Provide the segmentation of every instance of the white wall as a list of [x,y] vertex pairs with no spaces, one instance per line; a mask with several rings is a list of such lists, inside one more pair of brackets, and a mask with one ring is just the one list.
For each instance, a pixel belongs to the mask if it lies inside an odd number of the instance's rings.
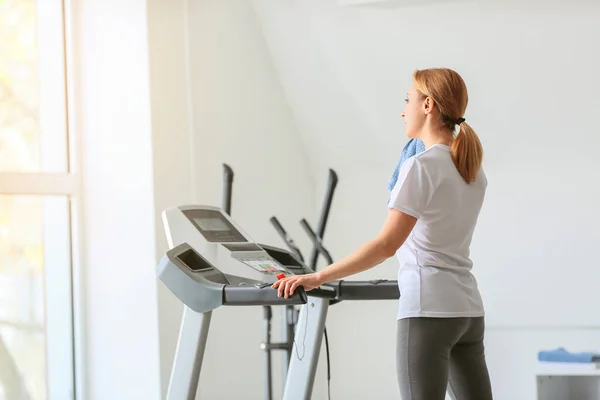
[[[154,227],[156,235],[156,261],[160,259],[168,249],[161,216],[162,210],[168,207],[179,204],[192,204],[195,198],[193,176],[193,153],[190,149],[191,125],[191,116],[188,104],[188,93],[187,56],[185,14],[185,0],[180,1],[148,0],[148,24],[150,67],[150,85],[152,112],[153,167],[155,188],[154,193]],[[176,343],[181,314],[179,302],[161,283],[157,281],[160,351],[160,375],[161,399],[165,396]]]
[[[165,206],[192,202],[221,204],[221,163],[228,162],[235,170],[233,216],[259,241],[282,244],[267,220],[275,213],[304,248],[310,248],[297,222],[303,215],[316,222],[329,167],[341,176],[325,240],[337,259],[377,233],[385,215],[386,183],[405,139],[399,115],[413,69],[441,65],[457,68],[469,83],[471,103],[466,117],[479,132],[487,152],[485,166],[492,184],[472,252],[489,312],[488,357],[497,399],[533,399],[533,374],[537,350],[563,345],[575,350],[599,349],[600,328],[593,306],[600,292],[592,288],[598,278],[590,258],[599,216],[593,205],[598,203],[599,189],[592,171],[599,163],[593,152],[598,143],[592,111],[598,107],[593,88],[598,86],[598,60],[592,50],[600,34],[598,6],[550,4],[543,9],[500,2],[457,2],[391,9],[341,8],[333,1],[278,2],[270,0],[241,1],[128,1],[126,6],[116,1],[79,0],[72,4],[75,39],[75,129],[82,135],[85,235],[83,280],[88,399],[156,397],[166,390],[181,310],[173,296],[156,280],[154,264],[167,247],[158,217]],[[328,320],[332,359],[332,398],[397,398],[394,357],[396,303],[336,304]],[[200,396],[210,398],[263,398],[262,309],[224,309],[214,314]],[[396,266],[392,260],[363,276],[395,277]],[[313,399],[326,398],[324,362],[322,358]],[[279,320],[275,317],[273,335],[278,336]],[[572,199],[570,192],[582,194],[580,200]]]
[[[600,33],[600,6],[581,3],[486,1],[431,2],[423,7],[407,1],[406,6],[397,8],[339,7],[336,1],[308,0],[297,2],[255,0],[257,13],[304,140],[309,144],[314,172],[333,166],[341,176],[326,241],[333,255],[341,258],[377,233],[385,216],[386,184],[405,139],[400,112],[415,69],[444,65],[459,70],[470,88],[470,103],[466,117],[479,134],[486,150],[485,166],[491,185],[471,252],[488,311],[488,357],[497,399],[531,399],[534,395],[534,372],[537,350],[565,346],[573,350],[600,350],[600,318],[596,310],[600,292],[594,288],[600,277],[592,257],[598,237],[600,186],[594,172],[600,165],[594,149],[600,144],[594,114],[599,105],[595,89],[600,83],[597,72],[600,60],[593,51]],[[340,304],[330,318],[334,355],[332,396],[342,398],[368,393],[382,399],[397,398],[393,359],[395,343],[395,304]],[[397,264],[391,261],[364,275],[394,277]],[[358,321],[378,331],[369,335]],[[321,202],[317,189],[315,203]],[[367,364],[357,371],[350,368]]]
[[[302,246],[309,247],[298,222],[302,216],[313,218],[315,214],[313,180],[296,126],[250,3],[243,1],[172,1],[150,0],[149,5],[149,31],[154,155],[156,251],[158,258],[167,248],[159,213],[167,206],[193,203],[221,205],[222,183],[222,163],[228,163],[235,171],[232,215],[257,241],[284,246],[268,220],[275,214]],[[264,357],[259,345],[263,339],[262,308],[243,308],[219,309],[213,315],[198,398],[240,399],[264,399]],[[166,391],[176,344],[182,308],[177,299],[159,282],[158,287],[161,354],[161,380],[163,397]],[[273,356],[275,399],[281,395],[280,353]],[[277,339],[280,328],[280,310],[275,308],[272,335]]]
[[77,349],[84,357],[79,367],[84,376],[78,379],[80,398],[90,400],[159,399],[160,393],[155,263],[155,249],[152,159],[146,6],[145,0],[115,1],[80,0],[68,3],[72,67],[70,71],[73,86],[71,102],[72,134],[81,141],[77,169],[81,178],[83,205],[82,216],[83,227],[81,247],[76,250],[81,256],[81,268],[76,276],[78,312],[76,322],[83,335]]

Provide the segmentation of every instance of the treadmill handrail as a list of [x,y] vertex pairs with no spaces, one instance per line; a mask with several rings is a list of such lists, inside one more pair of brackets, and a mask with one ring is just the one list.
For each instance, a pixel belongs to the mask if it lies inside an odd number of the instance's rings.
[[400,294],[397,280],[377,279],[376,280],[362,281],[352,281],[342,280],[325,283],[324,286],[331,286],[335,288],[337,293],[336,299],[339,301],[346,300],[397,300],[400,298]]
[[266,306],[273,305],[300,305],[308,303],[307,294],[303,287],[298,287],[292,296],[287,298],[283,297],[278,297],[277,290],[272,288],[270,283],[265,284],[249,285],[241,285],[237,286],[231,285],[225,285],[223,288],[223,306],[258,306],[262,305]]

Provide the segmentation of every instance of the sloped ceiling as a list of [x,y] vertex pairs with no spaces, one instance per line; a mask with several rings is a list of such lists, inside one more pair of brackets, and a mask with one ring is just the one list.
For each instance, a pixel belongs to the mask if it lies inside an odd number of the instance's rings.
[[[493,44],[494,26],[500,27],[503,23],[502,14],[482,20],[476,8],[478,2],[464,1],[450,1],[442,4],[400,7],[393,9],[340,6],[336,0],[306,0],[300,1],[254,0],[255,10],[290,105],[294,112],[313,166],[320,171],[331,166],[341,168],[359,163],[366,163],[375,168],[393,168],[399,152],[406,141],[403,121],[400,116],[413,71],[418,68],[445,66],[457,68],[467,81],[472,95],[479,98],[469,109],[474,110],[485,102],[490,89],[504,91],[513,90],[500,81],[482,83],[481,76],[474,76],[477,70],[498,62],[505,63],[504,55],[507,45]],[[482,54],[479,66],[467,60],[475,54]],[[455,29],[464,20],[469,20],[469,27]],[[472,37],[477,31],[482,38]]]
[[[592,52],[582,54],[573,44],[574,36],[560,28],[566,12],[583,19],[588,6],[590,16],[598,14],[597,6],[574,2],[568,9],[558,1],[551,0],[541,10],[535,2],[517,3],[512,0],[478,0],[430,1],[423,5],[391,8],[340,6],[337,0],[300,0],[296,1],[254,0],[255,11],[304,142],[313,165],[320,171],[328,167],[346,168],[363,162],[374,168],[392,168],[406,140],[401,112],[404,106],[404,97],[411,84],[411,75],[415,69],[442,66],[457,69],[468,84],[470,101],[466,117],[479,134],[486,150],[486,166],[507,163],[511,157],[525,155],[528,144],[535,147],[544,137],[545,129],[562,129],[545,116],[546,111],[556,106],[555,101],[562,95],[548,84],[557,72],[571,68],[579,71],[578,76],[594,73]],[[581,19],[578,46],[593,46],[594,24]],[[541,97],[533,110],[527,96],[535,92]],[[529,133],[515,142],[506,139],[519,133],[515,129]],[[540,65],[548,65],[547,71],[538,70]],[[553,150],[549,157],[558,156]],[[564,129],[572,128],[565,122]]]
[[[254,5],[290,105],[296,115],[298,126],[311,156],[314,167],[320,170],[336,165],[360,162],[380,162],[382,149],[397,147],[403,140],[399,115],[405,82],[394,82],[371,75],[363,77],[359,63],[375,61],[367,54],[356,58],[356,46],[363,47],[355,41],[361,38],[352,33],[352,25],[343,11],[338,8],[335,1],[319,1],[283,2],[259,0]],[[373,107],[377,91],[382,90],[396,92],[397,104],[386,104],[382,107]],[[394,150],[390,149],[388,156],[395,154]],[[352,62],[346,65],[345,60]]]

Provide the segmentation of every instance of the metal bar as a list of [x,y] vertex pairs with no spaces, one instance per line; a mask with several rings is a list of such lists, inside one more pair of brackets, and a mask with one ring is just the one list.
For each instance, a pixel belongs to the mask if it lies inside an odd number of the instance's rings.
[[263,307],[265,323],[265,343],[266,345],[264,349],[265,350],[266,372],[266,396],[267,400],[272,400],[272,366],[271,349],[270,345],[271,341],[271,327],[272,311],[270,306]]
[[[338,177],[334,170],[330,169],[329,172],[329,177],[328,181],[326,194],[321,213],[318,225],[316,234],[321,240],[324,236],[325,230],[332,202],[333,197],[338,181]],[[316,269],[319,252],[317,248],[313,246],[310,263],[311,268],[316,271]]]
[[334,261],[330,254],[325,248],[322,244],[322,241],[316,235],[304,217],[300,222],[300,223],[311,240],[313,244],[314,248],[318,249],[318,252],[323,254],[329,264],[332,264]]
[[223,192],[222,203],[223,201],[222,207],[225,212],[229,215],[231,215],[232,191],[232,187],[233,183],[234,173],[231,167],[227,164],[223,164]]
[[196,313],[185,305],[184,308],[175,357],[173,364],[166,400],[195,400],[197,391],[203,358],[205,352],[207,339],[212,313],[212,311],[204,313]]
[[311,398],[323,336],[326,318],[329,305],[329,298],[323,298],[309,297],[308,303],[302,307],[299,316],[295,334],[295,339],[283,396],[283,400],[306,400]]
[[[281,343],[274,343],[272,342],[268,347],[272,350],[287,350],[288,348],[289,347],[287,343],[279,342]],[[268,346],[262,345],[261,344],[261,348],[264,349]]]
[[297,312],[293,306],[285,306],[282,311],[283,312],[282,319],[282,339],[281,348],[285,350],[283,354],[282,365],[282,375],[283,387],[285,387],[289,365],[292,353],[292,349],[294,341],[295,314]]
[[[283,385],[285,386],[291,356],[294,337],[294,329],[295,325],[294,318],[295,309],[290,306],[285,306],[282,311],[282,344],[287,345],[286,350],[283,354],[282,359],[282,375]],[[270,220],[270,221],[279,235],[283,240],[291,251],[304,263],[304,258],[301,252],[289,234],[285,230],[281,224],[274,215]]]
[[304,259],[301,252],[289,234],[285,230],[281,224],[275,216],[270,218],[270,221],[279,235],[289,248],[300,260],[304,262]]

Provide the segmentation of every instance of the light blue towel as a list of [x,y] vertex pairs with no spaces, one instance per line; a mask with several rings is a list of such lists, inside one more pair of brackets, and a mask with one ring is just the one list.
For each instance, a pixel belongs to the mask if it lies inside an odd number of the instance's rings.
[[554,350],[550,350],[540,351],[538,354],[538,360],[548,362],[566,362],[583,363],[600,362],[600,353],[594,353],[588,352],[574,353],[568,352],[566,349],[561,347]]
[[419,139],[410,139],[403,149],[399,160],[388,183],[388,188],[390,191],[393,190],[398,178],[400,168],[404,161],[410,157],[425,151],[425,146],[423,142]]

